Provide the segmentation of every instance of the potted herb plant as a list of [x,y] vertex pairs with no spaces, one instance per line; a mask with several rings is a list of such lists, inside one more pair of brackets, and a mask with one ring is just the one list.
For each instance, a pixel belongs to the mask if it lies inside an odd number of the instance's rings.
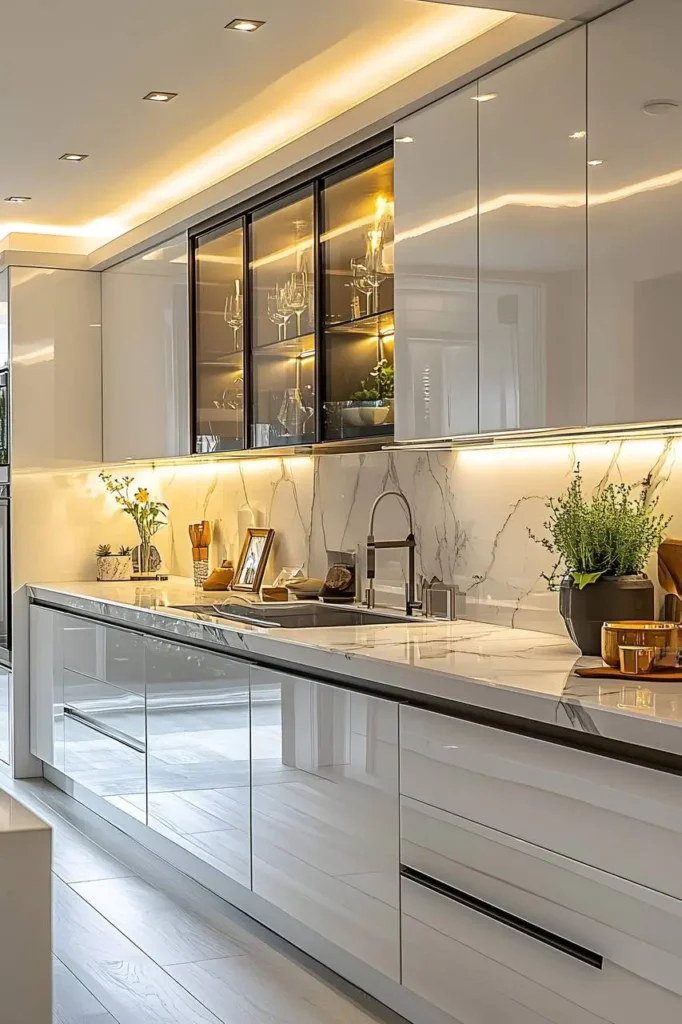
[[119,479],[100,471],[100,477],[108,490],[126,514],[130,515],[136,525],[140,539],[138,565],[138,574],[140,578],[154,578],[155,570],[155,560],[157,567],[160,560],[158,554],[152,546],[152,539],[156,532],[167,524],[167,513],[168,507],[166,503],[152,500],[147,489],[139,486],[133,495],[130,490],[135,480],[127,475]]
[[589,499],[584,496],[579,464],[567,491],[559,497],[548,500],[549,518],[544,525],[550,536],[539,538],[529,531],[530,536],[544,546],[556,559],[552,572],[545,576],[551,589],[560,589],[560,611],[572,639],[585,655],[598,656],[601,652],[601,627],[605,621],[650,620],[654,618],[654,586],[643,571],[650,555],[661,542],[670,520],[657,512],[658,499],[652,497],[650,477],[640,485],[610,484],[600,488]]
[[394,367],[385,359],[381,359],[373,368],[368,378],[360,382],[360,388],[350,396],[350,401],[343,405],[343,421],[350,426],[378,426],[390,420],[393,411],[394,391]]
[[110,544],[103,544],[98,546],[96,553],[97,581],[130,581],[132,574],[132,556],[130,548],[122,546],[116,554],[112,554]]

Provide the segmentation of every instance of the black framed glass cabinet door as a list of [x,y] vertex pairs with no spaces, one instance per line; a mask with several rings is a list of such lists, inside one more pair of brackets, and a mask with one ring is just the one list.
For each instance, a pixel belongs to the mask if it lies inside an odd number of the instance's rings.
[[324,179],[321,190],[322,258],[324,273],[323,361],[325,390],[324,401],[324,440],[346,440],[385,435],[393,433],[394,375],[394,163],[391,153],[382,158],[376,155]]
[[314,241],[315,217],[313,189],[312,185],[293,197],[271,204],[251,216],[249,242],[249,258],[252,312],[252,446],[256,448],[311,443],[315,441],[315,274]]
[[236,450],[245,448],[245,368],[244,225],[242,219],[196,237],[194,245],[194,316],[195,451],[200,454]]

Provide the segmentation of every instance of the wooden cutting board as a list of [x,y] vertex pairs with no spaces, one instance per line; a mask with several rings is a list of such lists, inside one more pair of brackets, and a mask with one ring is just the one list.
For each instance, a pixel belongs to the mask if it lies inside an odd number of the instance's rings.
[[622,673],[619,669],[608,666],[599,666],[591,668],[575,668],[575,674],[582,678],[602,678],[618,679],[632,682],[645,681],[670,682],[682,681],[682,669],[669,669],[635,676]]

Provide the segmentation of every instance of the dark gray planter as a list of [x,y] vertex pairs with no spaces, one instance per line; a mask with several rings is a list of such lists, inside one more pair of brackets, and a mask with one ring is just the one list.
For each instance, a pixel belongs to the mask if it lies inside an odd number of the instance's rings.
[[645,575],[616,577],[605,576],[579,591],[571,577],[565,577],[561,583],[559,599],[560,611],[571,638],[584,655],[597,656],[601,655],[601,628],[605,621],[650,620],[655,618],[654,584]]

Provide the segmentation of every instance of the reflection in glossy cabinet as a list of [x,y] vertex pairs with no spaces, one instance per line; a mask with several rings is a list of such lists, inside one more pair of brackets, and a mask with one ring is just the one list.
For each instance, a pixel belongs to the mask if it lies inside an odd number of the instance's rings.
[[250,778],[249,683],[248,664],[165,641],[144,637],[147,699],[148,824],[246,887],[250,887]]
[[677,107],[642,109],[648,101],[666,99],[681,103],[679,42],[682,32],[682,5],[668,0],[637,0],[588,26],[589,159],[596,162],[589,167],[589,423],[593,425],[678,419],[682,418],[680,325],[682,321],[682,246],[680,235],[682,197],[680,111]]
[[446,1010],[464,1024],[487,1024],[491,1019],[518,1024],[541,1021],[597,1024],[606,1020],[626,1024],[639,1024],[645,1016],[670,1024],[678,1021],[682,1003],[682,920],[676,900],[605,873],[541,847],[411,799],[403,797],[401,819],[402,861],[415,871],[402,881],[403,984]]
[[183,235],[166,243],[163,247],[134,258],[102,273],[103,445],[105,462],[123,461],[130,458],[156,458],[188,455],[190,448],[189,410],[189,336],[188,323],[187,242]]
[[252,666],[253,890],[310,928],[391,978],[399,979],[398,840],[398,710],[394,703]]
[[580,28],[516,61],[478,82],[480,203],[479,216],[480,327],[480,432],[584,425],[586,416],[586,162],[585,30]]
[[396,191],[396,437],[403,440],[476,433],[478,429],[478,371],[477,110],[475,85],[441,100],[396,125],[395,187]]

